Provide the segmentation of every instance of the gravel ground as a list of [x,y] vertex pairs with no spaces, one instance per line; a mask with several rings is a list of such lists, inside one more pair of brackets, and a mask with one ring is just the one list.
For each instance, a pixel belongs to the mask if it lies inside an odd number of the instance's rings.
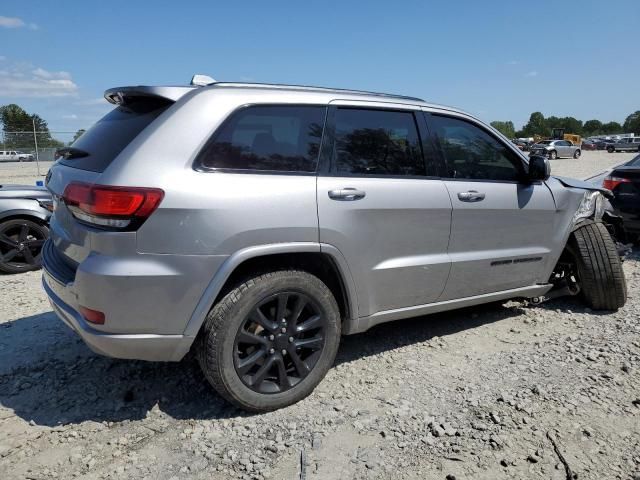
[[[225,404],[210,388],[192,361],[170,364],[114,360],[94,355],[52,314],[41,289],[39,272],[0,278],[0,479],[82,478],[87,479],[219,479],[235,478],[252,479],[520,479],[525,478],[640,479],[640,252],[637,248],[624,263],[629,289],[628,305],[616,313],[592,312],[574,299],[563,299],[536,306],[511,301],[382,325],[362,334],[344,338],[335,367],[309,398],[289,408],[263,415],[247,415]],[[555,160],[553,171],[577,177],[588,177],[631,155],[586,152],[582,160]],[[0,167],[0,181],[8,180]]]
[[13,162],[2,162],[0,165],[0,184],[21,184],[34,185],[37,180],[44,180],[49,168],[52,164],[52,162],[40,162],[40,175],[38,175],[38,165],[34,162],[23,162],[19,163]]

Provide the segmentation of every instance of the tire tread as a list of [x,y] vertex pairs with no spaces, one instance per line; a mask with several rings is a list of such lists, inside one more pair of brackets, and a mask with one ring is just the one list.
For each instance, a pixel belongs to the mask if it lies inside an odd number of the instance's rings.
[[[335,312],[339,312],[337,304],[329,289],[321,280],[305,271],[295,270],[279,270],[258,275],[244,281],[231,290],[217,303],[212,308],[206,318],[196,343],[196,357],[206,378],[219,394],[230,403],[250,412],[263,412],[280,408],[280,406],[269,407],[265,405],[256,406],[242,401],[225,382],[221,369],[223,364],[220,343],[215,341],[215,337],[224,331],[229,317],[236,306],[250,290],[268,282],[284,277],[293,277],[299,280],[302,276],[304,281],[315,283],[317,287],[325,291],[325,295],[333,305]],[[340,322],[337,322],[337,335],[340,339]],[[310,391],[298,400],[307,395]]]
[[596,310],[616,310],[626,304],[627,294],[627,287],[621,261],[614,243],[605,226],[599,222],[583,225],[573,232],[573,239],[575,244],[578,267],[583,295],[588,304]]

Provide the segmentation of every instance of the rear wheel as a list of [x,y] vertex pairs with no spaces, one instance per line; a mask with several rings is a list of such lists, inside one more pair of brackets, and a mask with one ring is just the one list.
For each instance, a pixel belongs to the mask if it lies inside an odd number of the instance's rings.
[[573,232],[569,245],[569,249],[576,261],[578,280],[584,300],[592,308],[598,310],[616,310],[625,304],[627,297],[627,288],[621,261],[614,242],[604,224],[598,222],[584,225]]
[[198,342],[197,351],[198,360],[207,379],[222,397],[245,410],[259,412],[274,410],[294,403],[309,395],[325,375],[335,360],[340,338],[340,313],[334,297],[326,285],[316,277],[306,272],[292,270],[273,272],[251,278],[229,292],[209,312]]
[[555,160],[557,157],[557,152],[554,150],[553,150],[549,153],[549,157],[551,160]]
[[574,159],[578,159],[581,155],[581,152],[578,148],[574,153],[573,157]]
[[20,273],[39,269],[41,265],[41,252],[43,244],[48,237],[48,228],[33,221],[24,219],[12,219],[0,223],[0,272],[9,273]]

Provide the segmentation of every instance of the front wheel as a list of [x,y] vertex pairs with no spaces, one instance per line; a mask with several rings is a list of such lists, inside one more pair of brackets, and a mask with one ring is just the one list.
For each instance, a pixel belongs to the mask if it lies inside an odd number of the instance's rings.
[[614,242],[604,224],[598,222],[584,225],[573,232],[569,245],[569,249],[573,254],[577,265],[578,282],[581,288],[583,298],[590,307],[596,310],[616,310],[625,305],[627,297],[627,287],[621,261]]
[[249,279],[229,292],[209,312],[197,345],[198,360],[206,378],[223,398],[245,410],[259,412],[275,410],[297,402],[309,395],[323,378],[335,360],[340,338],[340,312],[332,293],[322,281],[307,272],[290,270],[272,272]]
[[608,148],[606,149],[608,153],[612,153],[615,152],[615,148],[611,146],[608,146],[610,147],[606,147]]
[[575,151],[573,157],[574,159],[578,159],[581,155],[581,151],[579,149]]

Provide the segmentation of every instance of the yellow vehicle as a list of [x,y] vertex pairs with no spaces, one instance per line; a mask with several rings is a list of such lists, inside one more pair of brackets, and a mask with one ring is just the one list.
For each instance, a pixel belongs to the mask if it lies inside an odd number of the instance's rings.
[[565,133],[564,128],[552,128],[552,135],[551,139],[558,140],[563,140],[570,141],[573,145],[577,146],[581,146],[582,140],[580,135]]
[[579,146],[582,144],[582,140],[580,135],[572,134],[566,134],[566,132],[563,136],[563,139],[569,141],[574,145]]

